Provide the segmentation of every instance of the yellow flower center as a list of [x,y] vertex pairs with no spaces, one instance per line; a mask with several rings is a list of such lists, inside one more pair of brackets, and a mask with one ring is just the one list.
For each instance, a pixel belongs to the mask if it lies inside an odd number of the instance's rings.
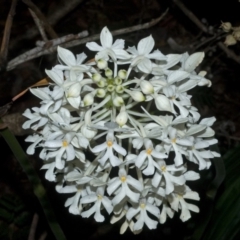
[[62,145],[63,147],[67,147],[68,145],[68,143],[65,139],[63,142],[62,140]]
[[143,203],[141,203],[140,206],[143,210],[144,209],[146,205]]
[[98,196],[98,200],[102,200],[103,196],[102,198],[102,195],[98,195],[97,198]]
[[166,170],[166,166],[165,165],[161,167],[161,169],[164,173]]
[[123,176],[119,179],[123,182],[125,182],[127,178],[125,177],[127,176]]
[[149,148],[149,149],[146,150],[146,153],[149,155],[151,155],[152,151],[153,150]]
[[171,140],[173,142],[171,143],[176,143],[176,138],[175,138]]
[[113,143],[111,140],[109,141],[107,141],[107,145],[108,147],[112,147]]
[[177,197],[180,199],[184,198],[183,197],[183,195],[179,194],[177,194]]

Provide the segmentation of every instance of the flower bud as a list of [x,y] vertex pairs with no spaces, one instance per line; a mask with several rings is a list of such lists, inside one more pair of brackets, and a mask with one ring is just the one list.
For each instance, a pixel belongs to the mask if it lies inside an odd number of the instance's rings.
[[118,85],[115,90],[116,92],[120,94],[124,92],[124,90],[123,86],[119,85]]
[[110,83],[107,87],[107,89],[109,92],[113,92],[115,90],[115,86],[111,84]]
[[100,78],[102,79],[98,82],[97,83],[98,86],[102,88],[106,86],[107,84],[106,79],[104,78]]
[[97,97],[102,98],[104,98],[106,94],[106,91],[103,89],[97,89],[97,94],[96,92]]
[[92,80],[95,82],[99,82],[100,81],[102,77],[101,74],[97,73],[94,73],[92,76]]
[[114,80],[115,85],[121,85],[122,83],[122,79],[119,77],[115,77]]
[[124,101],[122,97],[116,96],[113,100],[113,102],[114,106],[119,107],[123,105],[124,105]]
[[224,32],[229,32],[231,30],[232,26],[233,25],[229,22],[222,22],[221,26],[219,27],[222,28]]
[[97,66],[99,69],[103,69],[107,68],[108,64],[106,60],[102,59],[98,59],[97,62]]
[[105,68],[105,76],[109,78],[112,77],[113,73],[111,69],[107,68],[106,70]]
[[78,83],[74,83],[76,84],[73,84],[67,89],[65,93],[66,93],[66,97],[68,98],[72,97],[74,98],[79,97],[81,88],[81,85]]
[[141,93],[143,92],[137,91],[132,91],[125,89],[123,90],[128,93],[133,99],[134,101],[139,102],[145,101],[145,96]]
[[172,108],[169,100],[166,96],[162,95],[157,95],[155,98],[155,103],[158,110],[163,111],[167,111],[172,112]]
[[83,100],[84,106],[88,106],[93,104],[94,100],[95,92],[90,92],[92,93],[89,93],[85,95]]
[[152,94],[154,93],[154,89],[151,83],[145,80],[142,80],[140,83],[140,87],[143,93],[146,94]]
[[124,79],[125,79],[127,75],[127,71],[123,69],[121,70],[119,70],[118,75],[119,78]]
[[91,139],[96,136],[97,132],[96,130],[89,129],[89,128],[85,123],[81,128],[81,132],[83,135],[84,136],[89,139]]
[[234,45],[238,42],[237,41],[233,36],[234,35],[227,35],[224,43],[226,46]]
[[240,30],[236,30],[238,31],[234,31],[233,34],[234,38],[238,41],[240,41]]
[[121,127],[126,124],[126,123],[128,120],[128,115],[126,111],[121,111],[116,118],[116,124],[117,122],[120,127]]

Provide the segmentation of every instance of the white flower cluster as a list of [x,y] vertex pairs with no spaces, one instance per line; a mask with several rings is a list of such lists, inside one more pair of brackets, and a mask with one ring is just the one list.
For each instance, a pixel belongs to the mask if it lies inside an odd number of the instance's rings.
[[191,96],[186,92],[196,86],[210,86],[211,82],[204,77],[207,72],[201,71],[198,75],[194,70],[202,61],[204,53],[200,52],[190,55],[186,53],[164,55],[158,49],[152,52],[154,45],[154,39],[150,36],[140,40],[137,47],[130,47],[124,50],[124,40],[118,39],[113,44],[113,38],[107,27],[103,27],[100,37],[101,46],[94,42],[87,43],[87,48],[92,51],[97,51],[94,60],[85,61],[87,57],[84,53],[75,56],[68,50],[58,46],[58,55],[60,64],[45,72],[53,82],[47,87],[30,89],[32,93],[41,99],[40,107],[35,107],[31,110],[27,109],[23,115],[29,119],[24,123],[23,128],[31,128],[37,132],[25,140],[31,144],[27,150],[27,154],[34,154],[36,148],[41,147],[40,157],[44,162],[42,169],[46,169],[46,180],[57,182],[56,190],[60,193],[72,193],[72,197],[68,198],[65,204],[71,214],[78,214],[85,218],[94,215],[95,220],[99,222],[104,221],[104,212],[112,214],[111,223],[115,223],[124,217],[120,232],[124,233],[128,227],[135,233],[140,233],[145,223],[149,229],[155,229],[158,223],[164,223],[167,217],[172,218],[175,212],[180,212],[180,220],[185,221],[191,217],[191,211],[199,213],[199,208],[187,200],[199,200],[199,194],[188,187],[186,182],[199,179],[199,174],[187,169],[188,160],[198,165],[199,170],[209,169],[211,163],[210,159],[220,155],[208,149],[211,144],[216,144],[217,140],[213,138],[214,132],[211,127],[215,120],[214,117],[200,120],[200,115],[195,107],[191,106]]

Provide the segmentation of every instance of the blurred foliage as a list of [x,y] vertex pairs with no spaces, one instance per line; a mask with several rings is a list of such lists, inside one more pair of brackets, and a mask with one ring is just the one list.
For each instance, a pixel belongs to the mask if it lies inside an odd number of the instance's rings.
[[27,239],[28,237],[31,221],[32,215],[31,213],[22,201],[17,195],[9,194],[4,194],[0,199],[0,238],[1,240],[5,240],[9,239],[16,240]]

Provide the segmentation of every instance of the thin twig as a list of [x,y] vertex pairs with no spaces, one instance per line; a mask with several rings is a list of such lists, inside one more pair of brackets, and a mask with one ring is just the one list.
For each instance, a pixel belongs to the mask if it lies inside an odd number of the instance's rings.
[[[29,60],[36,58],[40,56],[45,55],[52,53],[56,51],[58,45],[61,44],[62,47],[68,48],[79,45],[84,44],[90,41],[97,40],[100,38],[100,35],[98,34],[82,39],[81,38],[86,36],[87,32],[85,31],[76,35],[71,34],[57,39],[52,40],[47,42],[42,46],[41,41],[40,44],[39,42],[37,47],[28,51],[13,59],[8,63],[7,70],[10,70],[14,68],[18,65]],[[146,29],[151,27],[158,23],[167,13],[167,9],[160,17],[149,22],[144,24],[140,24],[132,27],[112,31],[112,35],[117,36],[115,35],[125,34],[131,32],[137,31],[142,29]]]
[[45,28],[49,35],[52,39],[57,38],[58,38],[58,36],[54,30],[48,22],[48,21],[44,15],[38,7],[30,0],[22,0],[37,16],[42,22]]
[[28,235],[28,240],[35,240],[35,236],[38,220],[39,218],[37,214],[35,213],[33,217],[32,223],[30,228],[29,237]]
[[76,39],[84,37],[88,35],[88,32],[86,31],[81,32],[81,33],[74,35],[73,34],[69,35],[46,42],[38,42],[38,46],[24,53],[13,59],[9,62],[7,66],[7,70],[10,70],[14,68],[18,65],[29,60],[36,58],[40,56],[49,54],[55,52],[57,48],[57,44],[58,45],[64,42],[67,42],[73,39]]
[[209,33],[208,29],[204,26],[206,25],[203,25],[201,21],[188,9],[182,2],[178,0],[174,0],[174,3],[183,11],[185,15],[189,17],[201,30],[206,33]]
[[12,0],[10,11],[9,11],[5,26],[3,36],[0,53],[0,71],[2,67],[3,68],[1,65],[4,65],[5,62],[7,62],[8,49],[10,36],[12,24],[13,22],[13,18],[15,14],[16,4],[17,4],[17,0]]
[[[210,34],[211,34],[205,26],[190,10],[179,0],[174,0],[174,2],[189,18],[193,22],[204,32]],[[220,49],[224,51],[227,55],[229,57],[235,61],[240,64],[240,57],[236,55],[233,51],[227,48],[222,42],[218,42],[217,44]]]
[[229,57],[235,61],[240,64],[240,57],[237,55],[231,50],[224,45],[224,43],[220,42],[217,43],[217,44],[219,47],[220,48],[226,53],[228,57]]
[[42,36],[42,38],[45,42],[49,40],[48,39],[44,30],[42,22],[41,22],[35,13],[36,12],[33,12],[29,7],[29,10],[37,27],[39,31],[41,36]]
[[[67,0],[63,0],[59,2],[58,3],[57,8],[54,8],[54,9],[48,17],[47,15],[47,19],[49,23],[53,26],[62,18],[68,14],[71,11],[76,8],[79,4],[83,2],[85,0],[71,0],[65,1]],[[19,42],[20,41],[25,39],[29,39],[33,38],[39,34],[38,30],[34,27],[30,28],[25,32],[25,33],[18,36],[11,42],[12,46],[13,46]]]

